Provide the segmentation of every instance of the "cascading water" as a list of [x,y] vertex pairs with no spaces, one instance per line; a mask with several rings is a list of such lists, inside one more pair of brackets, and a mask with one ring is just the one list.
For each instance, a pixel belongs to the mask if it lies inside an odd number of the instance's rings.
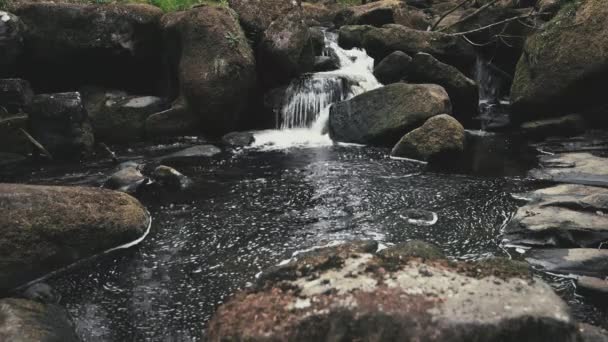
[[492,64],[478,55],[475,67],[474,74],[475,80],[479,87],[479,104],[480,114],[478,118],[480,123],[480,128],[485,131],[488,130],[492,131],[501,129],[508,126],[509,122],[508,109],[510,103],[508,99],[509,88],[508,84],[505,80],[505,76],[498,73],[498,71],[491,68]]
[[351,98],[362,93],[382,86],[373,75],[374,60],[362,49],[344,50],[337,45],[337,33],[325,32],[325,54],[338,59],[339,63],[339,69],[332,71],[306,74],[291,82],[286,91],[282,107],[277,118],[277,129],[258,132],[255,136],[256,141],[253,147],[260,147],[266,149],[281,149],[302,146],[324,146],[332,143],[325,129],[329,115],[329,111],[331,104]]

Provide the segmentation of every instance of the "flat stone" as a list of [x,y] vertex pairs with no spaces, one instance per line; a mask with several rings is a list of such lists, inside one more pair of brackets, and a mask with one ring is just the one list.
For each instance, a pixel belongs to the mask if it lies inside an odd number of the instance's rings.
[[511,244],[560,247],[594,247],[608,239],[608,196],[608,189],[574,184],[564,184],[518,196],[531,201],[519,209],[503,231],[505,241]]
[[202,159],[210,158],[222,152],[217,146],[209,145],[199,145],[191,147],[185,149],[159,158],[160,162],[165,163],[182,163],[191,162]]
[[526,259],[530,264],[541,268],[546,271],[551,272],[565,274],[582,275],[594,277],[604,277],[608,276],[608,250],[592,248],[577,248],[573,249],[547,249],[533,250],[527,255]]
[[580,294],[589,297],[593,298],[596,302],[604,304],[608,301],[608,281],[605,279],[593,277],[586,276],[582,276],[577,279],[577,284],[576,291]]
[[530,176],[536,179],[545,180],[562,183],[569,183],[608,187],[608,158],[599,157],[589,153],[567,153],[553,156],[542,156],[540,159],[541,166],[548,166],[530,171]]

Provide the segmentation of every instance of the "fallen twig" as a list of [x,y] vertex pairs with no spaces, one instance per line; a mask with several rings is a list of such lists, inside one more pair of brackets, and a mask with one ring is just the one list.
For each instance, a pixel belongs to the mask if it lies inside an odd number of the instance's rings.
[[461,36],[481,31],[497,26],[521,19],[535,17],[540,15],[543,13],[533,13],[531,14],[527,14],[510,18],[491,24],[475,29],[467,31],[455,33],[451,33],[448,35],[455,36]]
[[26,131],[22,128],[20,128],[20,130],[33,145],[39,150],[47,157],[50,159],[54,159],[53,158],[50,152],[41,144],[33,137]]
[[488,3],[482,6],[475,11],[469,15],[460,20],[441,29],[438,31],[444,31],[448,30],[453,27],[469,20],[473,18],[491,6],[498,2],[498,0],[493,0]]

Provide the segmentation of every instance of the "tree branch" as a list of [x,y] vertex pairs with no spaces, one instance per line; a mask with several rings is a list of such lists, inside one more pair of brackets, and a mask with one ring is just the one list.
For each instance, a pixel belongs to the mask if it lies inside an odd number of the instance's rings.
[[444,19],[450,14],[462,7],[466,4],[472,0],[464,0],[456,6],[449,10],[443,14],[441,16],[437,21],[431,28],[430,31],[435,31],[435,30],[442,21]]
[[467,21],[476,16],[491,6],[498,2],[498,0],[493,0],[482,6],[472,13],[464,18],[458,21],[439,30],[440,32],[449,30],[451,28],[457,25]]
[[527,14],[514,17],[503,20],[486,26],[464,32],[452,33],[448,35],[455,36],[462,36],[473,33],[485,30],[494,27],[511,22],[517,20],[526,18],[535,17],[540,15],[543,13],[533,13],[531,14]]

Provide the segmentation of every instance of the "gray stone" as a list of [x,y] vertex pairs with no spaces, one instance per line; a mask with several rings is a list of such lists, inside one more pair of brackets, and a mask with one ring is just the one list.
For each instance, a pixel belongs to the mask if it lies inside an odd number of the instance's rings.
[[597,186],[608,186],[608,158],[604,158],[596,156],[590,153],[567,153],[550,156],[544,156],[540,157],[540,162],[541,168],[531,170],[529,174],[532,178],[562,183],[570,183]]
[[87,113],[83,105],[81,97],[77,91],[68,93],[35,95],[28,111],[31,135],[51,153],[54,158],[61,159],[77,159],[88,153],[92,148],[94,141],[92,130]]
[[188,187],[192,182],[189,178],[178,171],[168,166],[161,165],[156,167],[154,171],[154,179],[159,183],[164,186],[180,189],[184,189]]
[[608,276],[608,250],[593,248],[577,248],[573,249],[537,249],[533,250],[526,256],[526,260],[533,265],[541,268],[546,271],[555,273],[579,275],[604,278]]
[[135,193],[142,185],[147,184],[148,178],[143,175],[136,167],[126,167],[122,168],[111,175],[105,183],[104,186],[109,189],[116,190],[128,193]]
[[218,154],[221,153],[221,149],[215,146],[211,145],[197,145],[159,158],[159,161],[163,163],[185,163],[192,162],[203,159],[207,159],[213,157]]
[[237,147],[243,147],[248,146],[254,143],[255,139],[253,134],[249,132],[232,132],[227,134],[222,137],[222,142],[228,146]]
[[0,341],[15,342],[79,342],[80,338],[76,334],[75,327],[66,310],[54,304],[47,305],[24,299],[6,298],[0,300]]
[[430,117],[444,113],[451,113],[451,105],[448,95],[442,87],[435,85],[413,85],[402,83],[397,83],[367,92],[345,101],[332,105],[329,120],[329,129],[332,139],[337,141],[366,144],[391,147],[405,134],[424,123]]
[[126,194],[98,188],[9,184],[0,184],[0,252],[0,293],[11,289],[40,277],[48,273],[70,265],[75,262],[140,239],[149,228],[150,218],[146,210],[137,200]]
[[411,57],[405,53],[400,51],[395,51],[380,61],[374,69],[374,75],[378,81],[385,85],[398,82],[406,78],[410,69]]
[[539,190],[520,196],[530,199],[529,203],[518,209],[514,216],[504,229],[505,238],[509,243],[538,246],[565,247],[594,247],[608,239],[608,189],[570,184],[566,184]]

